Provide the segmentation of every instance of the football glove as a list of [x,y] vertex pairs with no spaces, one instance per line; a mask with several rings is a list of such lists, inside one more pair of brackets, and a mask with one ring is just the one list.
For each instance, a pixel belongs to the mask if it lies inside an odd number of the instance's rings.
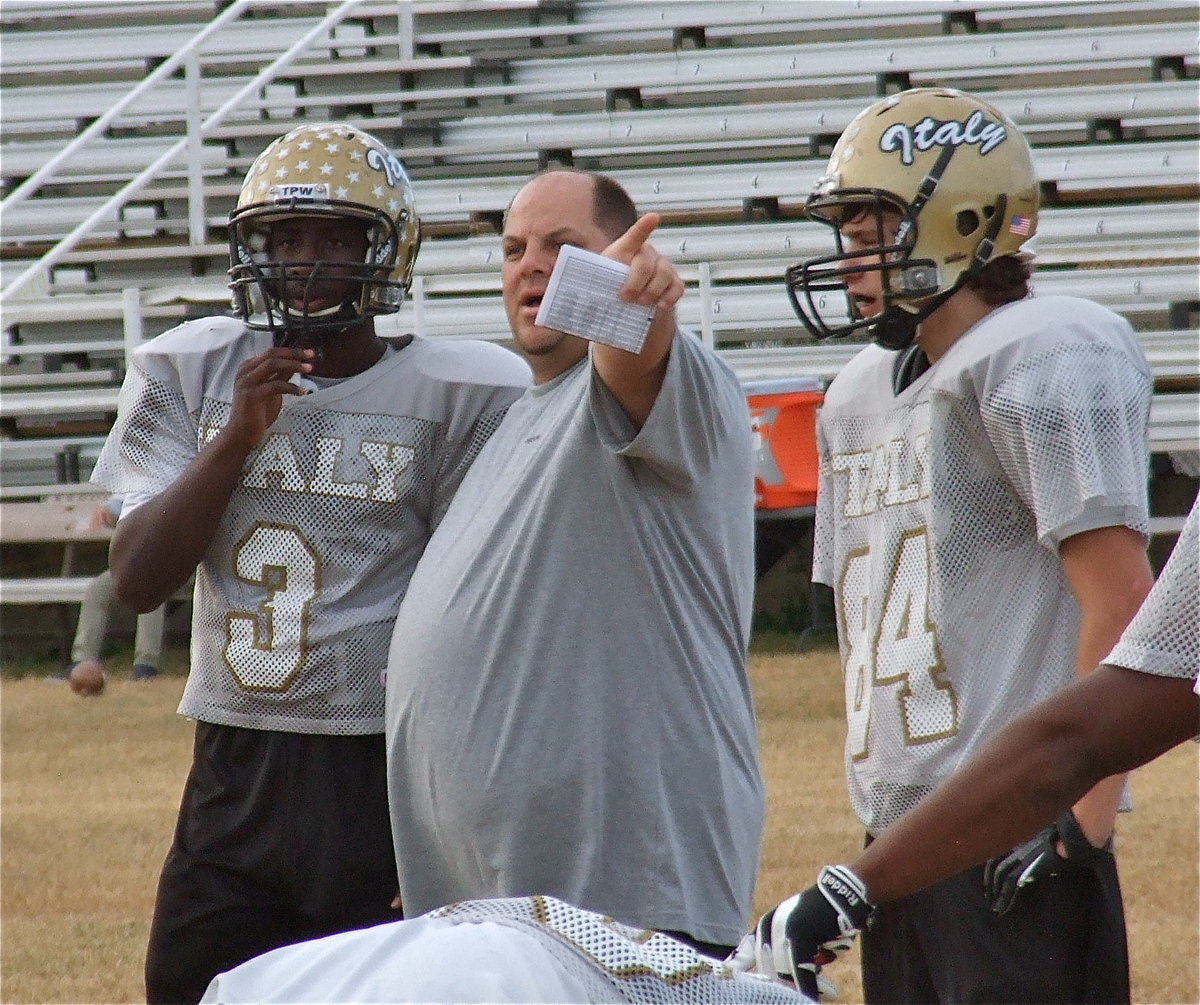
[[[756,951],[756,931],[751,931],[742,938],[734,951],[724,960],[725,964],[735,971],[743,972],[762,973],[757,966]],[[817,966],[815,976],[817,994],[808,993],[810,989],[803,989],[808,997],[821,1002],[833,1002],[838,1000],[839,992],[837,987],[820,972],[821,968]],[[792,986],[794,982],[788,977],[778,974],[772,965],[765,973],[781,983]]]
[[[1072,871],[1090,869],[1104,857],[1111,854],[1112,838],[1102,847],[1093,846],[1083,833],[1072,811],[1068,810],[1055,823],[1004,856],[991,859],[985,866],[984,875],[985,894],[995,914],[1002,915],[1011,910],[1021,890],[1040,880]],[[1060,841],[1066,853],[1065,857],[1058,852]]]
[[816,885],[786,900],[762,916],[750,938],[754,939],[754,958],[759,972],[790,978],[800,990],[816,1000],[820,992],[817,975],[820,968],[850,947],[859,930],[867,923],[874,906],[867,899],[864,883],[846,866],[827,866],[820,871]]

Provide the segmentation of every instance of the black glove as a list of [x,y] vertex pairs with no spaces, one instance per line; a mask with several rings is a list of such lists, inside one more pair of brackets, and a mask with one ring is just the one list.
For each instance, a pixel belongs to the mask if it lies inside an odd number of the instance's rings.
[[[1111,854],[1112,839],[1099,848],[1091,844],[1080,828],[1072,811],[1068,810],[1052,825],[1006,855],[992,859],[986,864],[984,874],[985,894],[996,914],[1003,915],[1012,908],[1021,889],[1042,879],[1072,871],[1091,869],[1102,858]],[[1061,841],[1067,856],[1060,855],[1057,846]]]
[[760,973],[790,977],[797,987],[815,1000],[818,996],[817,971],[849,948],[858,932],[867,922],[874,907],[867,899],[864,883],[846,866],[827,866],[820,871],[816,885],[786,900],[760,918],[753,936],[756,965]]

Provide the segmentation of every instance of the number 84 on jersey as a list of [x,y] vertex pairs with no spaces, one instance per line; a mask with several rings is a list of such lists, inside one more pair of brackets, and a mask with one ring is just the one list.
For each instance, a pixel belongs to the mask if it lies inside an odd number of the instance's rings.
[[901,534],[887,577],[885,590],[877,607],[871,601],[880,595],[872,582],[872,555],[868,547],[848,553],[838,585],[841,637],[846,648],[844,664],[849,754],[856,760],[867,756],[868,731],[873,715],[898,715],[905,744],[919,744],[954,736],[959,729],[957,696],[946,674],[930,605],[929,551],[926,530],[922,528]]

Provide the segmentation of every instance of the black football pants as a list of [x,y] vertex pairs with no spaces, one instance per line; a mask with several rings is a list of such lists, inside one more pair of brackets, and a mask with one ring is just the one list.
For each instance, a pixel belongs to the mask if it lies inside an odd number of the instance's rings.
[[183,794],[175,835],[160,877],[146,961],[147,1003],[198,1003],[213,976],[272,948],[312,938],[401,918],[390,906],[398,887],[387,802],[385,747],[382,735],[336,736],[297,734],[199,723],[196,728],[193,764]]

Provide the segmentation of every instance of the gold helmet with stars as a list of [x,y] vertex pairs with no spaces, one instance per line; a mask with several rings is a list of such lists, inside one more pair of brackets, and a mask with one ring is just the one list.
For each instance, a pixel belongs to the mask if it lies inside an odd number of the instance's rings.
[[[287,340],[289,331],[303,330],[306,334],[333,334],[372,316],[397,312],[408,290],[420,241],[420,227],[411,186],[404,165],[379,139],[348,124],[326,123],[300,126],[272,142],[253,162],[244,180],[236,207],[229,217],[230,283],[234,313],[252,328],[271,331],[279,342]],[[353,298],[327,311],[297,314],[283,294],[284,266],[270,257],[269,236],[271,225],[283,219],[315,218],[361,221],[366,228],[367,248],[363,264],[353,269]]]

